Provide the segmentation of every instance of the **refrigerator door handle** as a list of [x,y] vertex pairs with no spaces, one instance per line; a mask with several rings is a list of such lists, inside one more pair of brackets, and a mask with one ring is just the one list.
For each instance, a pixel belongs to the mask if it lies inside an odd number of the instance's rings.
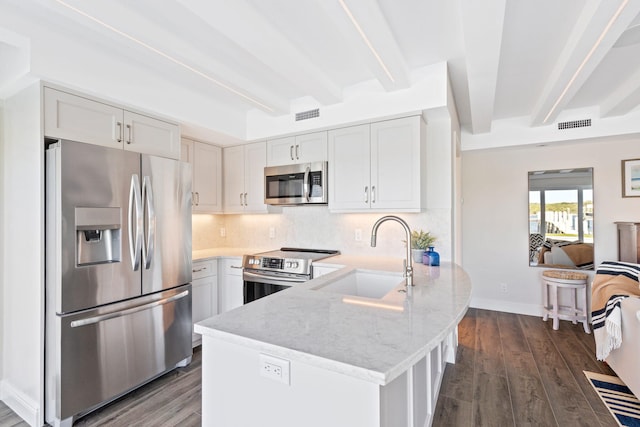
[[142,248],[142,252],[144,267],[147,271],[150,267],[154,255],[156,228],[156,219],[154,202],[153,191],[150,178],[148,175],[143,178],[143,184],[142,191],[143,197],[146,203],[147,223],[147,228],[144,242]]
[[185,291],[164,299],[143,304],[126,309],[107,313],[70,322],[70,326],[73,328],[99,323],[111,319],[129,315],[155,307],[169,303],[183,298],[189,295],[189,290],[185,290]]
[[[128,233],[130,253],[133,271],[137,271],[140,265],[140,255],[142,243],[143,220],[141,194],[139,178],[137,174],[133,174],[131,178],[130,192],[129,195],[128,218],[129,227],[128,228]],[[134,236],[134,222],[135,224],[135,239]],[[135,218],[132,219],[132,214],[135,214]]]

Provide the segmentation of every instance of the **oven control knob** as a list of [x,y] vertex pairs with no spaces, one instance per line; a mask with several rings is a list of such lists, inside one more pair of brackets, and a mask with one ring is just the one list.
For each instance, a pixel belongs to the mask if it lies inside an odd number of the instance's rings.
[[291,261],[291,268],[298,268],[299,264],[297,261],[293,261],[292,263]]

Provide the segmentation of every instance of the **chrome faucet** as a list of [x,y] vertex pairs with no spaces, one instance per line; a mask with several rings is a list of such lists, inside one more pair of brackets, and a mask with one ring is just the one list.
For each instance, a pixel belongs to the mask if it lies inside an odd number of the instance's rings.
[[411,231],[407,223],[402,219],[396,216],[388,215],[377,220],[372,229],[371,240],[371,247],[376,247],[377,231],[380,225],[384,222],[391,220],[395,221],[401,224],[405,230],[406,234],[406,260],[404,263],[405,271],[404,275],[406,279],[407,294],[410,295],[413,284],[413,272],[411,252]]

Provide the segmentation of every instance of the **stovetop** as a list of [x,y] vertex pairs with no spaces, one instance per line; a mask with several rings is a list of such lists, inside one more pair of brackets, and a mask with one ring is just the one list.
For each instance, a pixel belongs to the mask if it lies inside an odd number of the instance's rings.
[[313,249],[284,247],[279,250],[270,251],[251,255],[245,255],[243,258],[243,268],[252,270],[280,272],[305,275],[311,275],[311,265],[313,261],[317,261],[341,253],[337,250]]

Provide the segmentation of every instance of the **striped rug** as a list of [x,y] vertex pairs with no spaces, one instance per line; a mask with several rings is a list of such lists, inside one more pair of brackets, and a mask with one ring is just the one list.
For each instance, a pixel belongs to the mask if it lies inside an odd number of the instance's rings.
[[583,371],[598,394],[620,426],[633,427],[640,427],[640,402],[627,387],[618,377],[600,374],[587,371]]

